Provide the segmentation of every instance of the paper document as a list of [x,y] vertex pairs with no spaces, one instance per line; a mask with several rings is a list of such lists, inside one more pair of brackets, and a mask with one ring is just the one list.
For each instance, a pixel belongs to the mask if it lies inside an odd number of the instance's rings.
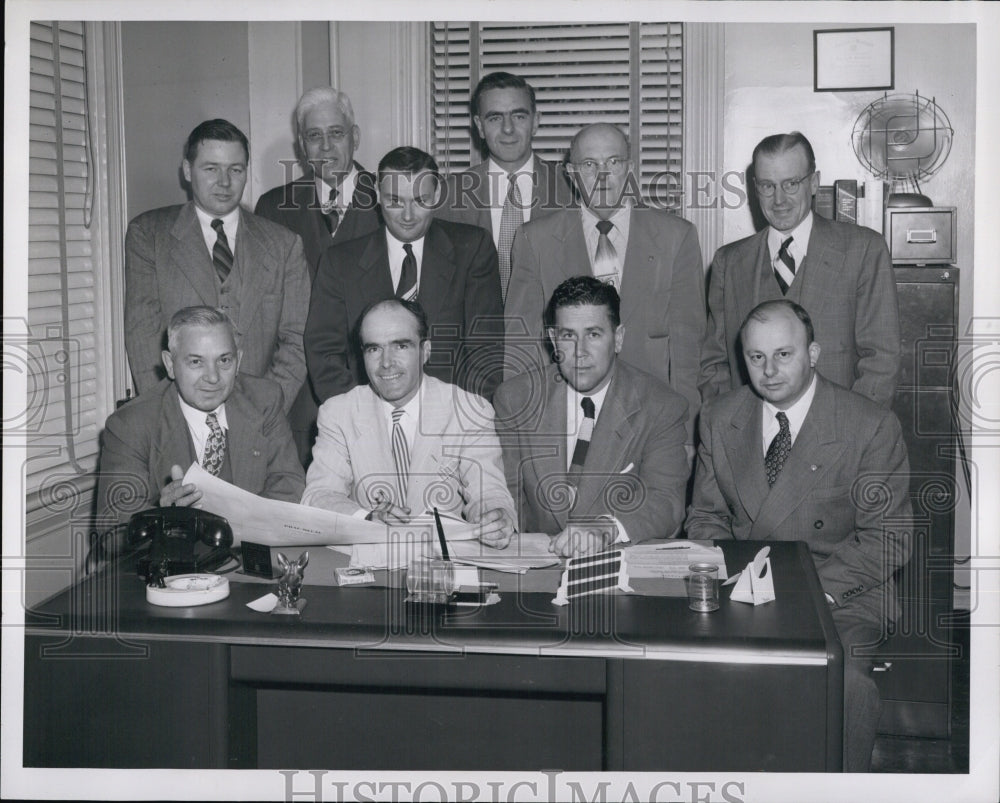
[[[451,558],[455,562],[501,571],[523,573],[528,569],[554,565],[559,559],[548,550],[549,536],[542,534],[516,534],[506,549],[495,549],[477,540],[457,539],[453,537],[455,519],[441,517]],[[423,556],[440,556],[440,546],[436,538],[416,536],[410,539],[400,539],[377,544],[359,544],[351,546],[333,546],[335,550],[351,555],[350,566],[393,569],[406,567],[411,559]]]
[[719,566],[719,580],[724,580],[727,576],[724,556],[721,547],[712,546],[710,542],[690,541],[680,541],[639,544],[623,549],[623,559],[628,563],[628,574],[630,578],[654,578],[683,579],[689,574],[688,567],[690,563],[710,563]]
[[[437,539],[433,515],[416,517],[405,525],[387,525],[381,522],[371,522],[349,515],[289,502],[262,498],[210,474],[194,462],[183,477],[183,483],[194,483],[203,494],[198,506],[227,519],[233,529],[236,543],[246,540],[271,546],[373,544],[383,545],[400,540],[419,540],[424,537]],[[475,526],[447,516],[446,530],[448,541],[475,538]]]

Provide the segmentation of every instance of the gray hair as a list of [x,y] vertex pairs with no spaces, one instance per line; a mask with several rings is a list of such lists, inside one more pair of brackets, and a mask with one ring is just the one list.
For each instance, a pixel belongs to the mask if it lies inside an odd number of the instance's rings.
[[188,327],[196,326],[203,327],[224,326],[232,337],[234,344],[238,341],[235,327],[232,321],[226,313],[219,309],[207,306],[190,306],[181,309],[174,313],[170,320],[167,330],[167,340],[168,350],[172,355],[176,353],[177,341],[182,330]]
[[306,91],[297,102],[295,109],[296,126],[298,134],[302,136],[305,117],[310,111],[319,106],[328,104],[332,105],[342,112],[350,126],[355,126],[355,118],[353,108],[350,99],[347,94],[332,87],[318,87]]

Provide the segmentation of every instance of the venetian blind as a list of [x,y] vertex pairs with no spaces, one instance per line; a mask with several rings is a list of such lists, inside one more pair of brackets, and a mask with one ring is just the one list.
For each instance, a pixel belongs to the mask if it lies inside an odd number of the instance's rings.
[[28,518],[51,505],[69,504],[68,496],[79,498],[93,487],[98,448],[99,410],[107,408],[98,389],[95,308],[95,267],[92,248],[93,156],[88,120],[84,24],[77,22],[31,22],[30,54],[28,315],[23,350],[28,387],[24,424],[27,436],[26,497]]
[[563,162],[572,136],[585,124],[602,121],[620,126],[629,137],[644,194],[651,202],[666,206],[682,170],[682,27],[681,23],[549,24],[436,22],[432,23],[434,151],[443,171],[450,172],[465,169],[480,160],[469,103],[472,90],[484,74],[500,70],[520,75],[535,88],[537,105],[542,117],[534,143],[536,152],[544,158]]

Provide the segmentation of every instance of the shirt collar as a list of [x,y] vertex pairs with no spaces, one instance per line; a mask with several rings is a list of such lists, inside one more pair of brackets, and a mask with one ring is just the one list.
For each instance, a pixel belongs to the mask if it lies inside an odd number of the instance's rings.
[[595,409],[595,422],[599,416],[608,392],[615,379],[613,373],[611,379],[599,391],[585,394],[580,392],[574,388],[567,381],[568,401],[569,409],[582,410],[581,404],[583,397],[590,397],[594,403]]
[[[218,216],[223,222],[224,229],[228,230],[238,224],[240,207],[238,205],[235,209],[223,216]],[[211,229],[211,223],[218,217],[209,214],[203,210],[194,202],[194,208],[197,216],[203,228]]]
[[[790,407],[783,411],[788,418],[790,431],[794,434],[798,433],[808,413],[814,398],[817,384],[816,371],[813,369],[813,375],[809,385],[804,394]],[[768,401],[764,400],[764,417],[765,423],[775,418],[779,410]]]
[[[633,205],[631,197],[626,197],[623,205],[614,212],[608,219],[617,228],[621,230],[624,224],[628,219]],[[585,231],[588,227],[593,228],[602,219],[586,206],[582,205],[581,206]]]
[[813,224],[813,212],[809,211],[804,219],[789,232],[780,232],[770,226],[768,230],[768,244],[771,255],[776,258],[782,243],[789,237],[793,238],[791,249],[800,261],[806,254]]
[[207,426],[206,421],[206,417],[212,412],[216,413],[219,425],[224,430],[228,430],[227,420],[225,412],[225,402],[219,405],[215,410],[206,412],[197,409],[187,403],[178,393],[178,399],[181,411],[189,427],[203,429]]
[[518,175],[533,172],[533,168],[534,152],[528,154],[528,156],[525,162],[515,170],[511,171],[504,169],[495,162],[491,156],[488,160],[487,169],[487,173],[501,176],[507,176],[512,172]]
[[[356,167],[352,165],[351,170],[343,177],[338,186],[338,194],[336,200],[336,206],[343,209],[348,207],[352,201],[357,181],[358,172]],[[316,182],[316,189],[320,204],[324,203],[329,198],[329,194],[333,186],[325,181],[322,177],[317,177]]]
[[[401,407],[407,416],[411,417],[413,421],[419,420],[420,406],[420,402],[423,390],[423,380],[421,380],[421,384],[413,398]],[[392,422],[392,414],[394,410],[398,408],[391,403],[379,397],[385,417],[390,425]]]

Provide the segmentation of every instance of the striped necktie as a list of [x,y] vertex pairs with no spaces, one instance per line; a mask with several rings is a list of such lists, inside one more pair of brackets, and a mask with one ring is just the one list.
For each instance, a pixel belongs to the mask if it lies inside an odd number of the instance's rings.
[[502,300],[505,300],[511,273],[511,250],[514,237],[518,227],[524,222],[522,200],[516,179],[517,173],[510,173],[508,177],[509,185],[501,216],[498,241],[498,252],[501,286]]
[[412,244],[406,242],[403,246],[405,253],[399,280],[395,294],[397,298],[409,300],[415,300],[417,296],[417,270],[416,259],[413,251]]
[[336,205],[336,200],[338,196],[338,188],[331,188],[329,194],[328,200],[323,203],[321,211],[323,216],[324,222],[331,236],[335,234],[340,222],[340,212]]
[[392,413],[393,425],[391,439],[391,447],[396,472],[398,503],[401,507],[406,505],[408,479],[409,455],[407,440],[401,424],[401,419],[404,413],[404,409],[394,409]]
[[584,414],[584,418],[580,425],[569,471],[569,480],[575,485],[584,466],[586,459],[595,424],[595,405],[592,397],[584,396],[581,401],[581,406]]
[[224,228],[223,220],[217,218],[212,220],[211,225],[218,235],[212,253],[214,267],[221,283],[225,283],[233,267],[234,259]]
[[210,431],[205,447],[202,466],[206,471],[214,476],[219,476],[225,459],[226,443],[224,433],[218,421],[217,413],[213,412],[206,415],[206,423]]
[[774,264],[775,276],[783,294],[787,294],[790,285],[794,280],[796,269],[795,260],[788,249],[793,240],[791,236],[784,240],[780,247],[777,260]]
[[611,284],[620,291],[620,283],[617,252],[608,235],[615,225],[609,220],[599,220],[596,225],[599,232],[599,236],[594,259],[594,276],[603,282]]

